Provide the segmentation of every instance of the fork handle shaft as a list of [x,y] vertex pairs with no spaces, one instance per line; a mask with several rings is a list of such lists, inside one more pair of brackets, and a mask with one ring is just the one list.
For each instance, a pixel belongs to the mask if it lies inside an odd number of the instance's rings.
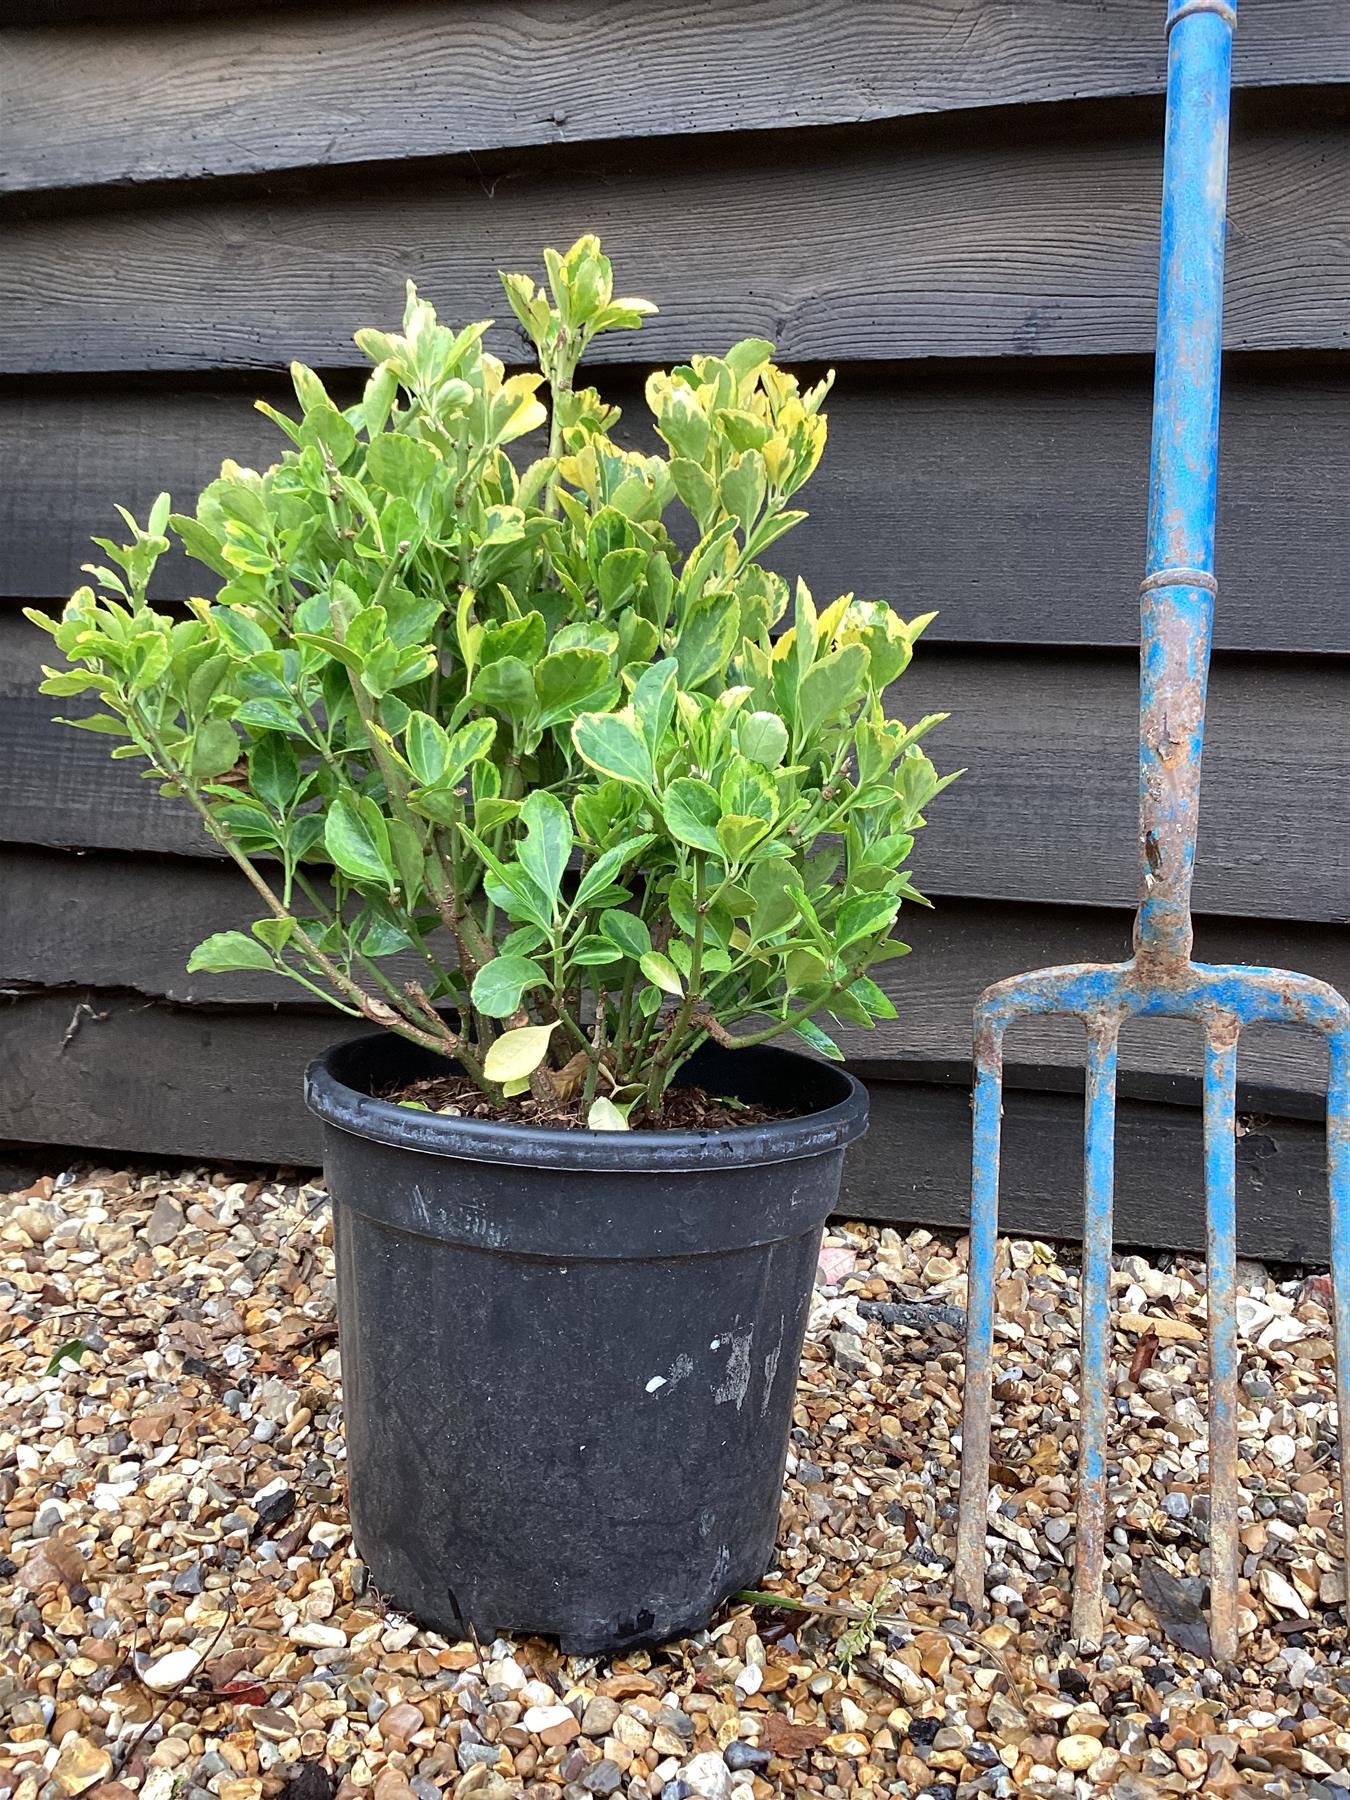
[[1224,247],[1233,8],[1224,0],[1172,0],[1169,10],[1169,60],[1147,553],[1141,606],[1140,839],[1141,899],[1134,940],[1141,955],[1180,960],[1190,952],[1189,901],[1194,857],[1213,595]]

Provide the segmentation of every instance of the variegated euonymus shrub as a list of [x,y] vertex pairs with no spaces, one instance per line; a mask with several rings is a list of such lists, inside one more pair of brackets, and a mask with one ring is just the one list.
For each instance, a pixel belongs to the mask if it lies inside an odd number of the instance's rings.
[[[96,695],[102,710],[69,722],[120,740],[111,754],[144,762],[165,795],[185,800],[258,891],[261,918],[197,947],[194,970],[273,969],[337,1005],[456,1060],[489,1093],[580,1103],[593,1126],[620,1128],[634,1112],[659,1110],[667,1082],[705,1037],[736,1046],[787,1033],[837,1055],[813,1014],[868,1025],[895,1012],[867,970],[905,949],[891,935],[903,899],[919,899],[904,869],[924,808],[944,784],[917,742],[935,717],[904,726],[883,705],[928,618],[905,623],[884,602],[843,597],[821,610],[758,560],[803,514],[790,505],[824,450],[826,381],[804,393],[757,339],[649,378],[646,395],[666,456],[624,450],[612,438],[619,412],[573,380],[580,356],[598,333],[638,327],[648,302],[613,297],[609,262],[592,236],[548,254],[547,290],[518,274],[502,278],[542,373],[510,375],[482,346],[485,324],[449,330],[410,286],[402,336],[362,330],[355,340],[375,365],[358,403],[339,408],[312,370],[293,366],[299,420],[262,406],[292,444],[263,474],[228,462],[185,517],[162,495],[126,546],[96,539],[107,559],[54,622],[34,612],[72,667],[46,671],[45,693]],[[146,592],[172,534],[221,584],[182,613],[152,606]],[[683,553],[663,522],[674,507],[690,516]],[[547,429],[546,453],[528,462],[521,440]]]

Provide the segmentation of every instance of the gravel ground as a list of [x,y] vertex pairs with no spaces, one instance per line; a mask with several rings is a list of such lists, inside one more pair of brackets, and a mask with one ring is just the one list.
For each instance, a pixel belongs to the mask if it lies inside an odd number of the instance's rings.
[[[367,1582],[346,1528],[330,1236],[320,1188],[290,1180],[76,1169],[0,1203],[0,1800],[223,1800],[438,1800],[584,1800],[596,1796],[769,1800],[775,1794],[1022,1795],[1302,1794],[1350,1799],[1350,1664],[1340,1608],[1328,1282],[1243,1271],[1244,1661],[1225,1675],[1208,1666],[1192,1597],[1205,1570],[1203,1273],[1180,1259],[1120,1258],[1108,1641],[1091,1657],[1067,1643],[1077,1361],[1070,1254],[1032,1241],[1005,1245],[988,1622],[951,1611],[965,1253],[929,1234],[844,1225],[829,1235],[801,1378],[776,1568],[762,1585],[812,1610],[733,1605],[708,1634],[610,1663],[565,1658],[543,1641],[450,1643],[387,1610]],[[874,1303],[915,1302],[894,1323]]]

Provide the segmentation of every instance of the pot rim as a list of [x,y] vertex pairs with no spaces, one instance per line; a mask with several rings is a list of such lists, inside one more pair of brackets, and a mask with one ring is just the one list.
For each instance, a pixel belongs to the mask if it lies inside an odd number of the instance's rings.
[[311,1110],[326,1124],[360,1138],[430,1156],[478,1162],[586,1172],[659,1172],[759,1166],[817,1156],[842,1148],[865,1132],[868,1119],[868,1092],[861,1082],[838,1065],[821,1063],[776,1045],[720,1054],[779,1064],[784,1079],[810,1069],[822,1088],[834,1090],[832,1103],[796,1117],[707,1132],[603,1132],[555,1129],[423,1113],[371,1095],[349,1084],[332,1066],[360,1062],[363,1053],[389,1044],[391,1033],[377,1032],[338,1044],[310,1063],[305,1074],[305,1099]]

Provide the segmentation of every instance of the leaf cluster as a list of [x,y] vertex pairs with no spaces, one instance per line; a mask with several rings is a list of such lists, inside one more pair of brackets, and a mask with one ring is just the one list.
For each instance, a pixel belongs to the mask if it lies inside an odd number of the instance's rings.
[[[744,1045],[786,1032],[837,1056],[817,1015],[867,1026],[895,1011],[868,971],[906,948],[891,935],[903,901],[920,900],[905,865],[940,779],[919,742],[941,714],[904,726],[884,703],[931,614],[906,623],[884,602],[845,595],[820,609],[760,559],[804,514],[792,504],[825,448],[827,380],[804,391],[758,338],[649,377],[645,396],[662,455],[621,447],[618,411],[574,379],[583,350],[600,333],[637,328],[651,304],[614,295],[610,262],[589,235],[564,254],[546,251],[546,285],[506,274],[505,294],[534,350],[539,372],[512,373],[483,347],[487,322],[447,328],[410,284],[401,333],[357,332],[373,367],[355,404],[338,405],[316,372],[292,365],[298,417],[259,404],[290,442],[265,472],[227,462],[185,515],[161,495],[143,526],[122,510],[130,541],[95,540],[104,557],[58,619],[29,614],[51,632],[67,666],[46,669],[45,693],[94,696],[98,710],[65,722],[115,739],[112,756],[140,760],[165,795],[186,801],[255,887],[263,911],[249,932],[216,933],[193,952],[194,970],[273,969],[337,1005],[455,1059],[488,1093],[583,1103],[593,1126],[623,1128],[637,1109],[659,1110],[668,1080],[703,1040]],[[150,603],[148,584],[174,538],[214,579],[214,592],[177,609]],[[526,442],[547,427],[547,444],[531,461]]]

